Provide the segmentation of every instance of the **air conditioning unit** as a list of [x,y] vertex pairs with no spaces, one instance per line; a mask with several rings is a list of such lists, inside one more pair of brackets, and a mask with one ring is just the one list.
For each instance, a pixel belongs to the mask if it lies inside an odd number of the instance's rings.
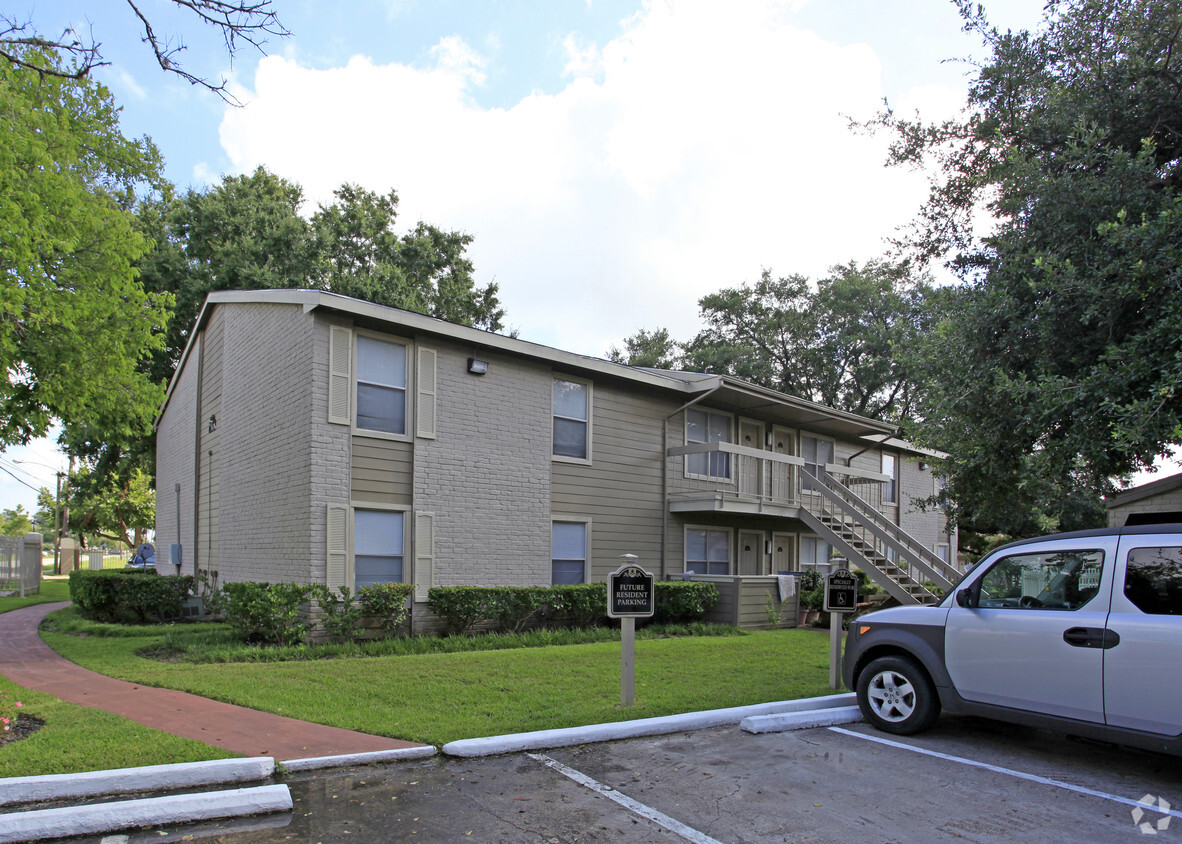
[[182,606],[181,613],[182,618],[199,618],[205,615],[203,598],[199,596],[186,598]]

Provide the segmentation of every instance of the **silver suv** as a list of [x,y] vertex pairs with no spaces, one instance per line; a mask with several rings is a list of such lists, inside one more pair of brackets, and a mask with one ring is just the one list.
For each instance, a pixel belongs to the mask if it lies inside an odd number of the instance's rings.
[[1158,751],[1182,754],[1182,525],[1151,525],[1061,534],[1017,542],[999,548],[982,560],[937,607],[897,607],[859,617],[849,626],[842,672],[847,687],[855,690],[865,719],[880,730],[907,735],[929,728],[941,711],[985,716]]

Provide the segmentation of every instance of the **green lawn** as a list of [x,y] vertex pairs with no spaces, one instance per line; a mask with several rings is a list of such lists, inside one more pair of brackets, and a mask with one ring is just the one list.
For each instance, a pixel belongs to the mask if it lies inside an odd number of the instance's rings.
[[636,642],[635,706],[620,708],[620,644],[616,642],[502,650],[267,663],[194,664],[161,662],[137,656],[137,651],[158,643],[164,634],[157,629],[123,627],[119,637],[83,636],[44,632],[44,639],[65,658],[101,673],[133,682],[176,689],[309,721],[438,745],[457,739],[622,720],[828,694],[828,637],[813,630],[759,631],[740,636],[671,638]]
[[6,612],[23,607],[37,604],[70,600],[68,583],[64,580],[42,580],[39,594],[28,596],[24,598],[16,597],[0,597],[0,613]]
[[[43,639],[69,660],[112,677],[184,691],[305,720],[437,745],[456,739],[631,719],[828,694],[828,637],[815,630],[760,631],[738,636],[639,640],[636,644],[635,706],[620,708],[620,648],[619,641],[517,649],[256,663],[191,664],[163,662],[138,656],[137,651],[160,645],[173,628],[118,626],[116,636],[80,636],[44,631]],[[0,747],[0,777],[41,774],[225,757],[220,749],[155,731],[118,716],[71,704],[15,686],[0,676],[0,685],[24,702],[26,713],[42,718],[47,725],[30,737]],[[39,597],[0,599],[0,612],[39,602],[69,599],[66,583],[49,581]],[[72,608],[58,612],[67,618],[77,615]]]

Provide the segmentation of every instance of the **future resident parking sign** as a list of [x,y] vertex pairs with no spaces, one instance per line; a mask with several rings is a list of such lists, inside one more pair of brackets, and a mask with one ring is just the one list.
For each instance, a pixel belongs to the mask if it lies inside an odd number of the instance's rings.
[[653,616],[655,611],[655,597],[654,576],[636,565],[626,564],[610,575],[608,582],[608,615],[612,618],[632,618]]

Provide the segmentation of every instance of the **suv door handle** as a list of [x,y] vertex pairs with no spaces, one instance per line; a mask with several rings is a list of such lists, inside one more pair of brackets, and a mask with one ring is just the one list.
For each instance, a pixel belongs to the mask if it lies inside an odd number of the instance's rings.
[[1109,649],[1119,644],[1120,638],[1116,632],[1105,628],[1074,627],[1064,631],[1063,638],[1066,643],[1075,647]]

